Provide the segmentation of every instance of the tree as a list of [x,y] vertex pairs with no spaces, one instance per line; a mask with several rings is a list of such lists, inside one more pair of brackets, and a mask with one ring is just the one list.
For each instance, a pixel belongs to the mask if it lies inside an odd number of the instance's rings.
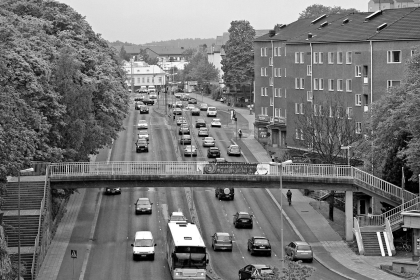
[[313,18],[318,17],[324,14],[344,14],[360,12],[356,9],[352,8],[348,9],[344,9],[338,6],[331,7],[322,5],[320,4],[314,4],[310,6],[309,6],[303,11],[299,14],[299,19],[309,18]]
[[234,87],[251,83],[254,77],[254,65],[253,42],[255,35],[255,31],[248,21],[243,20],[239,21],[232,21],[229,30],[229,39],[224,46],[225,54],[221,62],[224,74],[223,78],[227,86]]
[[130,57],[127,53],[124,47],[125,46],[122,46],[119,53],[119,58],[122,60],[129,61],[130,59]]
[[150,55],[148,54],[146,49],[140,49],[140,56],[141,56],[143,61],[150,65],[157,65],[159,60],[158,59],[157,57],[150,57]]
[[285,266],[283,270],[283,275],[281,275],[280,270],[280,269],[273,267],[272,269],[275,275],[271,276],[263,276],[259,279],[264,280],[306,280],[310,278],[313,273],[316,269],[315,268],[302,265],[302,261],[292,261],[290,257],[286,255],[285,260]]
[[191,59],[189,63],[185,65],[183,73],[185,80],[196,81],[200,84],[203,84],[204,82],[217,81],[219,73],[213,64],[209,63],[207,58],[207,54],[203,51],[197,51]]

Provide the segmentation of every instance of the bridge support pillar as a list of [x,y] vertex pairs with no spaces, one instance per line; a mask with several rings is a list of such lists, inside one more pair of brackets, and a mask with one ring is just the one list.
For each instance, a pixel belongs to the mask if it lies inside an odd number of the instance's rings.
[[346,191],[345,194],[345,208],[346,226],[345,230],[346,232],[346,241],[353,241],[353,195],[353,191]]

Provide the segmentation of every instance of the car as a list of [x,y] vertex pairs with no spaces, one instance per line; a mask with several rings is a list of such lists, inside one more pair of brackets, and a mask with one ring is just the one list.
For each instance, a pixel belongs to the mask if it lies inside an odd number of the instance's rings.
[[220,200],[234,200],[234,188],[216,188],[215,191],[215,197],[219,199]]
[[198,132],[198,136],[201,137],[208,137],[209,135],[208,129],[205,127],[200,127]]
[[197,108],[192,104],[188,104],[185,109],[188,110],[194,110],[192,109]]
[[189,101],[189,97],[184,95],[180,97],[180,100],[185,101]]
[[153,203],[151,202],[149,198],[138,198],[135,204],[135,214],[139,214],[148,213],[152,214],[152,207]]
[[175,98],[181,98],[182,94],[178,92],[174,94]]
[[247,249],[250,253],[251,255],[258,254],[264,254],[268,256],[271,256],[271,246],[269,240],[265,237],[259,236],[255,236],[248,239],[248,244]]
[[200,116],[200,109],[199,109],[195,107],[192,109],[191,110],[191,115],[195,116],[194,115]]
[[183,104],[182,101],[176,101],[175,103],[175,107],[178,108],[183,108]]
[[142,94],[136,94],[134,98],[134,101],[142,101],[144,97]]
[[197,99],[193,98],[190,98],[188,101],[189,104],[197,104]]
[[213,158],[213,157],[215,158],[220,157],[220,152],[219,148],[215,147],[210,147],[207,152],[207,157],[209,158]]
[[214,251],[219,250],[223,250],[232,251],[233,247],[232,237],[229,233],[221,232],[216,232],[211,236],[212,238],[212,247]]
[[176,91],[176,92],[181,93],[185,92],[184,91],[182,88],[178,88]]
[[208,107],[209,106],[205,103],[201,103],[200,106],[200,111],[207,111]]
[[138,257],[149,258],[154,261],[155,253],[155,248],[154,248],[156,245],[152,233],[149,231],[137,231],[135,235],[134,241],[135,242],[130,245],[133,247],[133,260],[136,260]]
[[253,215],[252,215],[247,212],[237,212],[234,216],[233,223],[236,229],[237,228],[241,227],[244,228],[244,227],[251,228],[252,230],[253,226]]
[[222,125],[220,119],[213,119],[211,123],[211,127],[221,127]]
[[195,146],[191,145],[187,145],[184,150],[184,156],[197,156],[197,148]]
[[150,93],[149,96],[150,99],[157,99],[158,97],[156,93],[157,92],[152,92],[154,93]]
[[155,101],[149,98],[144,98],[143,101],[144,104],[147,105],[154,105]]
[[294,241],[285,246],[285,251],[286,255],[290,256],[292,260],[301,260],[311,262],[313,261],[313,251],[309,243],[302,241]]
[[231,144],[233,145],[229,145],[227,149],[227,153],[230,157],[232,155],[241,156],[241,150],[239,146],[237,145]]
[[137,129],[139,130],[142,129],[146,129],[148,128],[148,124],[146,120],[139,120],[137,125]]
[[188,124],[181,124],[179,131],[179,135],[190,134],[190,130]]
[[141,86],[139,90],[140,93],[147,93],[147,87],[145,86]]
[[217,111],[216,107],[208,107],[207,110],[207,117],[216,117],[217,115]]
[[179,108],[174,108],[173,110],[173,114],[176,115],[182,115],[182,110]]
[[147,140],[148,142],[149,140],[149,135],[147,130],[141,130],[143,131],[139,131],[138,135],[138,139],[142,139],[143,138]]
[[150,151],[148,150],[148,146],[147,139],[143,138],[139,138],[141,139],[137,139],[136,144],[136,153],[139,153],[143,151],[146,152]]
[[195,127],[198,128],[202,127],[206,127],[206,121],[205,123],[204,119],[197,119],[196,122]]
[[187,219],[182,212],[172,212],[169,218],[168,223],[187,223]]
[[205,137],[203,140],[203,147],[214,147],[215,145],[215,139],[212,137]]
[[149,114],[149,108],[145,105],[141,105],[139,111],[140,109],[140,114]]
[[136,101],[135,106],[135,110],[140,110],[141,106],[142,106],[145,104],[141,101]]
[[189,144],[190,146],[192,142],[191,141],[191,135],[187,134],[188,135],[182,135],[179,141],[180,144],[184,145]]
[[180,126],[182,124],[188,124],[188,123],[185,117],[178,117],[176,121],[177,125]]
[[240,280],[257,279],[261,279],[261,277],[268,276],[274,276],[274,272],[272,268],[267,265],[263,264],[250,264],[240,269],[239,270],[238,275]]
[[214,162],[217,163],[222,163],[229,162],[224,158],[219,157],[215,159]]
[[117,188],[106,187],[105,192],[107,194],[121,194],[121,188],[117,187]]

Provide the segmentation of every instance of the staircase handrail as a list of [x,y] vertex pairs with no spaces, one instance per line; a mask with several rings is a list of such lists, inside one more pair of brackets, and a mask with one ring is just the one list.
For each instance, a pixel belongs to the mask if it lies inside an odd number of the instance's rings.
[[385,220],[385,232],[387,233],[387,237],[390,248],[391,254],[394,255],[396,254],[396,252],[394,244],[394,240],[393,236],[392,229],[390,222],[386,217]]
[[359,225],[358,219],[355,216],[354,221],[354,226],[353,231],[355,235],[359,252],[360,255],[364,255],[364,250],[363,241]]
[[[35,274],[35,265],[36,257],[37,247],[39,246],[35,245],[34,251],[33,254],[31,270],[31,279],[35,279],[37,277],[33,274]],[[35,244],[38,244],[39,242],[39,235],[38,233],[35,239]]]
[[404,211],[416,210],[420,210],[420,197],[415,197],[415,198],[400,205],[382,214],[383,215],[388,219],[391,225],[391,226],[398,222],[402,219],[401,212]]
[[352,172],[354,180],[357,180],[369,185],[386,193],[394,196],[398,198],[402,198],[401,194],[404,194],[404,200],[407,201],[414,199],[417,195],[399,187],[386,181],[371,174],[354,167]]
[[384,218],[383,214],[377,215],[368,214],[366,215],[359,215],[356,217],[358,221],[358,225],[362,227],[367,226],[383,226],[385,221],[385,216]]

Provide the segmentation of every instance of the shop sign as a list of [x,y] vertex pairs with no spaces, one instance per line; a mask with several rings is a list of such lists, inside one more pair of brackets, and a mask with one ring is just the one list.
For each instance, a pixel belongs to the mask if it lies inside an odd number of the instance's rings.
[[257,121],[270,122],[270,117],[265,115],[258,115],[256,118]]

